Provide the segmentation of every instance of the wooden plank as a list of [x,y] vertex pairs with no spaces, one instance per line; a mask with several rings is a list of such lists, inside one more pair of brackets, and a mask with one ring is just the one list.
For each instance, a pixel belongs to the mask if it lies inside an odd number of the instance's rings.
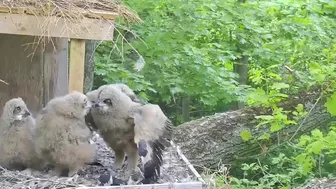
[[34,43],[34,37],[28,36],[23,36],[0,34],[0,77],[10,85],[7,85],[0,83],[0,112],[1,114],[3,105],[11,98],[20,97],[24,100],[32,113],[37,113],[43,107],[43,58],[42,45],[37,46],[27,45]]
[[[60,16],[60,14],[56,15],[54,15],[58,13],[52,8],[48,11],[40,9],[34,9],[30,7],[15,7],[17,8],[1,7],[0,5],[0,13],[22,14],[34,15],[45,16]],[[93,9],[79,9],[75,10],[78,11],[78,15],[82,15],[89,18],[104,19],[113,21],[114,20],[120,15],[118,13],[103,10]],[[63,15],[70,15],[73,13],[66,10],[62,10]]]
[[112,40],[113,36],[114,25],[112,21],[107,20],[103,19],[92,19],[88,18],[76,19],[70,19],[53,16],[47,17],[31,15],[23,14],[16,14],[0,13],[0,33],[7,34],[23,35],[38,36],[50,37],[71,38],[79,39],[98,40]]
[[55,97],[62,96],[68,93],[69,84],[69,80],[68,75],[69,77],[68,66],[68,56],[69,58],[68,51],[68,40],[66,39],[60,39],[59,37],[57,45],[56,63],[58,67],[56,86]]
[[173,183],[155,184],[137,185],[133,185],[115,186],[106,186],[88,187],[75,187],[78,189],[119,189],[202,189],[202,183],[200,182],[189,182],[185,183]]
[[43,106],[45,106],[54,96],[56,85],[56,74],[58,71],[58,67],[56,63],[56,59],[55,54],[56,49],[55,44],[57,43],[57,39],[53,38],[52,41],[46,41],[45,44],[45,48],[43,52]]
[[75,91],[82,92],[83,92],[84,78],[84,74],[85,54],[85,40],[76,39],[72,39],[70,42],[70,48],[69,77],[69,92]]

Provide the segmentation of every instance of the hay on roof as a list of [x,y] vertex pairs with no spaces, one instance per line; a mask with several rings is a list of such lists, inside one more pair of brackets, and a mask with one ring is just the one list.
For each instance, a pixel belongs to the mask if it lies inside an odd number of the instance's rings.
[[84,17],[99,18],[99,15],[94,15],[100,12],[101,13],[114,13],[130,22],[140,22],[141,20],[137,15],[137,14],[117,0],[6,0],[0,2],[1,11],[3,12],[6,7],[9,13],[26,14],[30,14],[48,16],[56,16],[76,18]]

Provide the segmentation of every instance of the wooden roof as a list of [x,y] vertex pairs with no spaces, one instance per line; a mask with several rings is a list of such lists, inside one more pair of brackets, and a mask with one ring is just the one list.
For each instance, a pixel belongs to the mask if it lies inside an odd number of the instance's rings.
[[118,2],[111,0],[8,0],[0,2],[0,29],[0,33],[23,35],[28,35],[46,37],[57,37],[99,40],[111,40],[113,37],[114,21],[117,17],[121,17],[128,21],[134,22],[141,21],[137,14],[125,6]]

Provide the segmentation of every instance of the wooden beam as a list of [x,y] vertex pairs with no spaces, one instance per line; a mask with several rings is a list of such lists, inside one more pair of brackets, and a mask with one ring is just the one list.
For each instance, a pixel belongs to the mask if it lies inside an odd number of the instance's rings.
[[117,189],[202,189],[202,183],[200,182],[189,182],[185,183],[173,183],[155,184],[137,185],[133,185],[115,186],[106,186],[88,187],[76,187],[76,189]]
[[84,74],[85,51],[85,40],[75,39],[71,39],[70,44],[70,48],[69,77],[69,92],[75,91],[82,92],[83,92]]
[[85,17],[80,19],[72,19],[53,16],[46,17],[44,16],[21,14],[0,13],[0,33],[7,34],[23,35],[36,36],[53,37],[66,38],[83,39],[92,40],[112,40],[114,27],[113,21],[104,19],[94,19]]
[[69,77],[68,79],[69,73],[68,61],[69,59],[69,45],[68,40],[64,39],[58,39],[57,49],[56,56],[56,63],[58,67],[57,79],[56,83],[57,83],[55,94],[55,97],[66,95],[68,93],[69,83]]
[[[0,13],[22,14],[34,15],[45,16],[59,16],[62,14],[56,14],[60,11],[55,11],[52,9],[46,9],[44,10],[40,9],[36,9],[29,7],[14,7],[16,8],[2,7],[0,5]],[[117,13],[109,11],[93,9],[80,9],[76,10],[78,13],[78,15],[82,15],[89,18],[103,19],[112,20],[112,21],[116,19],[119,15]],[[63,15],[69,15],[73,14],[72,10],[62,10]]]

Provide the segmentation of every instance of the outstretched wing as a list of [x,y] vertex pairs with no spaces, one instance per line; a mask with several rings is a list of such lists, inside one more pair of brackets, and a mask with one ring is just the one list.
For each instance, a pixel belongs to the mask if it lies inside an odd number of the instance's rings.
[[129,116],[129,120],[134,124],[134,129],[135,135],[134,140],[138,147],[138,155],[142,158],[144,166],[144,173],[145,179],[152,179],[156,181],[160,175],[160,168],[162,164],[163,160],[163,152],[166,148],[170,146],[170,142],[172,138],[172,124],[170,120],[165,116],[161,109],[158,105],[150,104],[140,105],[134,106],[130,112]]

